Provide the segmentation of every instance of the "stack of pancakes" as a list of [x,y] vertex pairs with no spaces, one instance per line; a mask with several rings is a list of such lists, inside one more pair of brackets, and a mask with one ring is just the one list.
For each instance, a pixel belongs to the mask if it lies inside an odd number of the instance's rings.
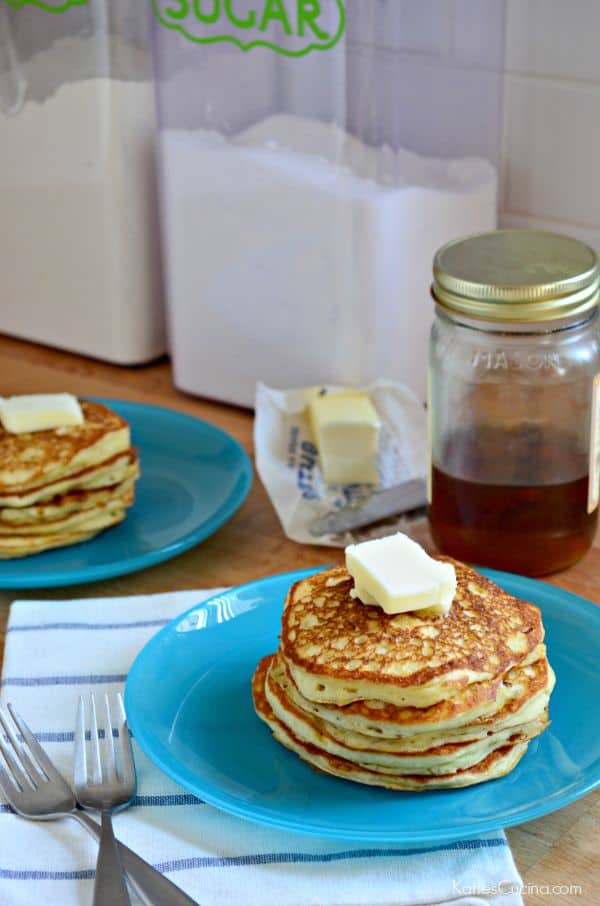
[[281,646],[276,654],[261,659],[253,680],[254,705],[259,716],[269,725],[276,739],[318,769],[353,781],[403,790],[461,787],[500,777],[512,769],[524,755],[529,741],[545,729],[554,676],[547,660],[540,611],[532,604],[516,599],[467,566],[452,561],[457,573],[457,592],[448,616],[434,615],[423,610],[391,616],[350,596],[354,582],[343,567],[333,568],[296,583],[288,593],[282,623]]
[[134,483],[139,474],[138,454],[131,446],[129,427],[125,421],[105,406],[95,402],[81,402],[84,424],[24,434],[10,434],[0,427],[0,558],[22,557],[52,548],[85,541],[100,531],[123,520],[127,509],[134,501]]

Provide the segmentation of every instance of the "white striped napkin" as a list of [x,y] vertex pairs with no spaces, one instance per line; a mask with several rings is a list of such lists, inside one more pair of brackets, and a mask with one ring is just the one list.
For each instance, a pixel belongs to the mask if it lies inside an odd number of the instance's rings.
[[[403,906],[407,904],[454,904],[458,906],[519,906],[521,882],[503,832],[449,845],[381,848],[320,839],[270,829],[224,814],[189,795],[156,769],[135,747],[139,789],[134,806],[115,817],[116,832],[123,841],[167,874],[203,906],[262,906],[275,902],[280,906]],[[214,593],[194,591],[151,596],[55,602],[16,602],[11,607],[0,700],[14,703],[64,775],[70,778],[76,697],[84,691],[122,688],[129,667],[144,644],[166,622]],[[38,823],[15,818],[0,799],[0,906],[27,906],[41,902],[71,906],[91,903],[95,844],[73,820]]]

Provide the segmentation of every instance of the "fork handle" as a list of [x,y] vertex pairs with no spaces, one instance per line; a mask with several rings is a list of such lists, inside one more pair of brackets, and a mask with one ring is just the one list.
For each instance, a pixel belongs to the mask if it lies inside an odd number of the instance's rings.
[[[151,865],[126,846],[117,840],[118,848],[122,866],[136,893],[147,906],[198,906],[197,902],[192,899]],[[78,810],[70,813],[72,817],[78,820],[99,843],[102,829],[86,812]]]
[[101,810],[101,825],[99,846],[94,887],[93,906],[131,906],[131,902],[127,888],[116,840],[112,825],[111,813],[107,810]]

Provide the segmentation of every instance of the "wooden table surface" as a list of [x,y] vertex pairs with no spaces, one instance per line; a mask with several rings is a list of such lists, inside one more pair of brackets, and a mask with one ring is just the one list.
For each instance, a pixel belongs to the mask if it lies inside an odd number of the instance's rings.
[[[83,586],[32,592],[0,592],[0,650],[4,645],[9,603],[16,598],[69,598],[149,593],[238,584],[270,574],[341,560],[341,551],[298,544],[286,539],[260,480],[256,476],[250,495],[236,515],[213,536],[194,549],[169,562],[129,576]],[[168,361],[135,368],[122,368],[0,336],[0,396],[21,393],[67,391],[80,395],[100,395],[162,405],[204,418],[230,433],[252,454],[252,414],[248,411],[192,397],[173,389]],[[600,901],[600,789],[583,799],[555,813],[508,831],[511,846],[526,887],[524,897],[526,904],[574,904],[594,906]],[[579,564],[547,580],[600,604],[600,538]],[[566,894],[557,889],[560,885],[581,887],[581,892]]]

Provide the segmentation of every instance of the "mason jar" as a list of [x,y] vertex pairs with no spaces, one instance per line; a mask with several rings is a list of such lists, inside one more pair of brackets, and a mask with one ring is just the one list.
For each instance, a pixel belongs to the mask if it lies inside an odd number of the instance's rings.
[[432,537],[440,550],[459,559],[529,575],[544,575],[566,567],[582,556],[592,543],[597,522],[600,479],[600,353],[598,318],[600,273],[597,255],[591,248],[572,238],[547,232],[523,230],[504,230],[467,237],[445,245],[435,256],[432,294],[437,308],[431,335],[428,408],[430,437],[429,516]]

